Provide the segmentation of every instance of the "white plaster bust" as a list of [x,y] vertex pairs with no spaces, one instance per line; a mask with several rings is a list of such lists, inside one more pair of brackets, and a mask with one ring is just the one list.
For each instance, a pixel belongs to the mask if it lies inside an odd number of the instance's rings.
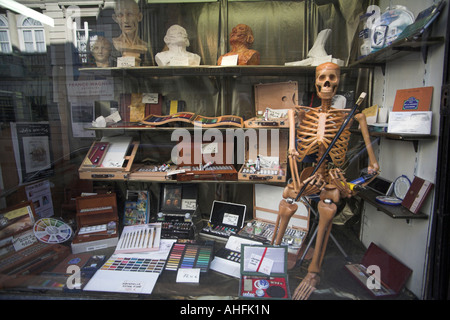
[[189,52],[185,49],[190,45],[186,30],[182,27],[178,25],[172,25],[167,31],[164,40],[167,46],[168,50],[163,51],[156,54],[155,59],[158,66],[198,66],[200,63],[201,57],[194,53]]

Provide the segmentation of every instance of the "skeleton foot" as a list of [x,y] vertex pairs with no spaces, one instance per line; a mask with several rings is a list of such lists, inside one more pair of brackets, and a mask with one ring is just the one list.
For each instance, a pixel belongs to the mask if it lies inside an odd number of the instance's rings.
[[293,296],[293,300],[307,300],[310,296],[315,290],[320,280],[319,274],[315,273],[308,273],[296,289]]

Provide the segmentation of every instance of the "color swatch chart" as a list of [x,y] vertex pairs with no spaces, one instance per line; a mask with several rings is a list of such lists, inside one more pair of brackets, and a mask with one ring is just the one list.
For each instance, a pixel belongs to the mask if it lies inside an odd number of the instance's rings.
[[161,273],[163,268],[166,261],[162,259],[149,259],[145,258],[125,257],[117,257],[115,258],[111,258],[102,266],[101,270],[120,271],[148,272]]
[[212,256],[213,248],[212,246],[205,246],[194,244],[174,243],[168,258],[165,270],[176,271],[180,268],[199,268],[201,272],[207,272],[209,268]]

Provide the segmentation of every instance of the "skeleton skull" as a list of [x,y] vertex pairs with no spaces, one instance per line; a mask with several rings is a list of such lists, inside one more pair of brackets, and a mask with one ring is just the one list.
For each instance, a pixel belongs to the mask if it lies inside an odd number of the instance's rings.
[[329,62],[317,66],[316,71],[316,78],[315,83],[317,95],[318,95],[320,99],[325,99],[329,100],[335,95],[339,84],[340,74],[340,70],[339,65]]

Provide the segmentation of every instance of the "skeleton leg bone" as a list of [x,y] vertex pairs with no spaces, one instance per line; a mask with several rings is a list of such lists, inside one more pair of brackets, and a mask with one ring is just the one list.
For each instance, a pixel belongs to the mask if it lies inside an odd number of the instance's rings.
[[271,244],[279,245],[281,242],[288,224],[292,216],[294,215],[298,208],[298,205],[292,202],[288,202],[288,201],[284,199],[280,201],[279,207],[279,211],[275,225],[275,231],[271,240]]
[[[327,186],[325,191],[321,193],[321,199],[318,204],[319,218],[319,222],[315,248],[312,260],[308,269],[308,273],[301,283],[296,289],[293,296],[293,300],[305,300],[309,298],[310,294],[314,291],[320,280],[319,273],[321,269],[321,266],[326,249],[327,243],[331,232],[332,220],[336,213],[337,209],[335,202],[339,202],[339,191],[334,187]],[[327,203],[329,199],[332,203]]]

